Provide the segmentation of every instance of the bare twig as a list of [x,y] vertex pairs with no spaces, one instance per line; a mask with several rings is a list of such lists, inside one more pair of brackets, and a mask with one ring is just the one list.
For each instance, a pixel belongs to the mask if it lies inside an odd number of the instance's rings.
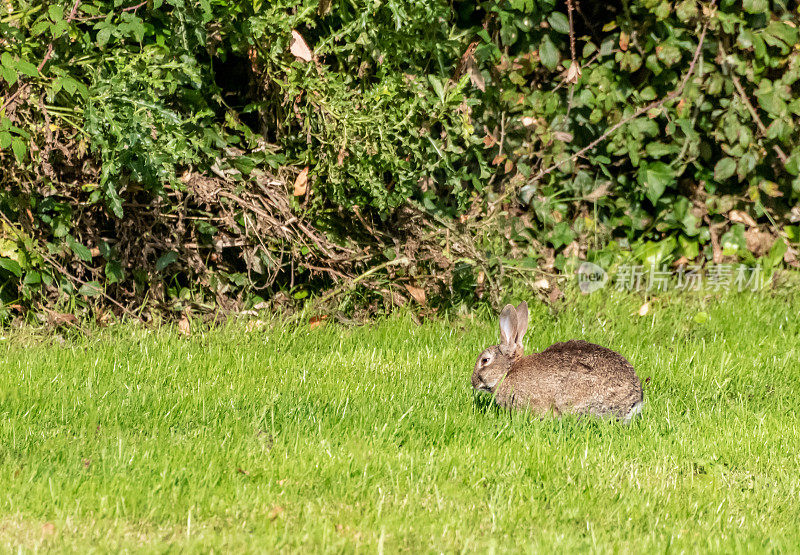
[[576,59],[575,48],[575,40],[573,22],[573,9],[574,11],[573,1],[577,2],[577,0],[567,0],[567,4],[569,21],[569,25],[570,33],[569,32],[570,41],[571,59],[574,63]]
[[322,297],[318,302],[318,304],[323,304],[330,299],[347,289],[351,289],[359,282],[373,274],[387,267],[398,265],[407,265],[412,262],[406,257],[399,257],[394,259],[372,267],[368,270],[344,284],[334,289]]
[[573,2],[577,2],[577,0],[567,0],[568,13],[569,19],[569,31],[571,60],[571,64],[568,70],[566,80],[570,82],[569,95],[566,114],[564,124],[567,125],[572,107],[573,103],[575,85],[580,75],[580,66],[576,63],[575,43],[575,39],[573,19],[573,13],[574,9]]
[[[694,71],[702,49],[707,30],[715,12],[713,10],[704,24],[699,37],[698,45],[694,53],[693,58],[682,81],[676,89],[663,98],[653,102],[639,109],[630,116],[623,119],[609,128],[599,137],[586,146],[569,157],[554,164],[540,171],[528,180],[528,182],[536,182],[546,175],[557,169],[568,162],[574,161],[589,151],[593,149],[621,127],[645,113],[661,106],[667,102],[676,98],[681,95]],[[711,5],[713,9],[717,0],[712,0]]]

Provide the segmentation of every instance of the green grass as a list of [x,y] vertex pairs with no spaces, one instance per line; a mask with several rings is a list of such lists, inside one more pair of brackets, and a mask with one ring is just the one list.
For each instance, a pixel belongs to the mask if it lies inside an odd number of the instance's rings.
[[[641,299],[595,295],[568,302],[556,316],[540,305],[533,306],[526,349],[539,350],[558,340],[581,337],[619,350],[633,363],[645,385],[645,415],[629,427],[603,421],[530,419],[476,403],[468,383],[477,352],[497,340],[496,318],[468,315],[417,325],[409,315],[400,315],[360,328],[288,326],[277,320],[249,333],[242,323],[183,337],[170,328],[151,331],[134,326],[114,327],[61,341],[29,331],[6,331],[0,345],[0,545],[7,549],[119,550],[316,551],[623,551],[795,551],[800,544],[800,364],[800,300],[789,298],[739,296],[691,300],[676,298],[655,303],[646,317],[636,316]],[[703,324],[693,318],[700,309],[710,316]]]

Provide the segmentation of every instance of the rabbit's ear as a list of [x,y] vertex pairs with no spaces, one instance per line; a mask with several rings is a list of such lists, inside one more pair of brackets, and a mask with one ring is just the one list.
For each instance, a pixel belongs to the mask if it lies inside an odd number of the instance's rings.
[[512,346],[516,344],[517,316],[516,310],[514,309],[513,305],[508,304],[503,309],[500,315],[501,344]]
[[529,321],[529,312],[527,303],[524,301],[518,305],[516,309],[517,323],[515,337],[515,343],[521,347],[523,339],[527,329]]

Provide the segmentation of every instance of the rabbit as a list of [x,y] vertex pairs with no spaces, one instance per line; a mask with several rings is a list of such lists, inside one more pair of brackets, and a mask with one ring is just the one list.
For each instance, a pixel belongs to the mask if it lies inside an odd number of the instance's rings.
[[581,340],[553,344],[542,352],[524,356],[522,340],[527,329],[529,317],[527,303],[522,301],[516,309],[511,305],[506,305],[500,315],[501,344],[485,349],[477,359],[471,380],[473,388],[478,391],[487,391],[493,394],[496,402],[502,407],[527,410],[540,415],[552,414],[557,417],[566,413],[597,416],[611,416],[628,424],[643,409],[643,395],[641,383],[632,365],[620,354],[604,347]]

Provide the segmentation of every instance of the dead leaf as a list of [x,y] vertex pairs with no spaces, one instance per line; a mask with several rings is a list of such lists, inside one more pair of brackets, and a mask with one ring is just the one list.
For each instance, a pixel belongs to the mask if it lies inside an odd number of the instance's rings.
[[426,305],[426,295],[424,290],[415,286],[408,284],[403,285],[409,293],[416,302],[421,305]]
[[320,0],[318,6],[317,12],[319,17],[323,17],[328,14],[331,10],[331,0]]
[[570,65],[566,73],[566,77],[565,79],[567,83],[576,84],[581,76],[582,74],[580,65],[577,61],[573,60]]
[[268,514],[269,521],[273,521],[278,518],[281,514],[285,512],[284,508],[276,505],[272,508]]
[[49,312],[47,317],[51,324],[55,326],[64,325],[68,324],[78,326],[78,320],[76,316],[72,314],[67,313]]
[[792,247],[788,247],[786,252],[784,254],[784,262],[791,267],[796,269],[796,268],[800,267],[800,262],[798,262],[798,251]]
[[328,317],[328,315],[321,315],[312,317],[309,321],[309,325],[310,329],[314,329],[324,324]]
[[184,313],[178,323],[178,327],[179,333],[185,336],[191,336],[191,325],[189,320],[185,313]]
[[239,475],[240,474],[247,476],[250,476],[250,472],[247,471],[239,467],[236,471]]
[[295,30],[292,30],[292,41],[290,47],[290,52],[297,58],[306,62],[310,62],[312,60],[313,56],[312,52],[299,32]]
[[627,51],[628,49],[630,38],[629,34],[625,32],[621,32],[620,34],[619,45],[621,50],[623,51]]
[[649,302],[646,302],[639,308],[638,313],[639,316],[644,316],[648,314],[650,307]]
[[770,232],[762,231],[756,227],[751,227],[744,232],[747,249],[757,257],[759,257],[769,252],[775,240],[775,238]]
[[43,524],[42,529],[42,534],[45,535],[49,535],[55,533],[55,525],[51,522],[47,522]]
[[728,214],[728,218],[735,223],[742,223],[747,225],[753,227],[757,225],[756,221],[746,212],[738,210],[731,210]]
[[267,323],[261,320],[252,320],[248,321],[245,328],[247,332],[251,332],[255,330],[259,330],[263,328]]
[[521,119],[522,126],[528,127],[532,126],[535,122],[535,118],[528,116],[526,116]]
[[579,255],[580,251],[580,246],[577,241],[573,241],[564,249],[563,253],[564,257],[569,258]]
[[541,278],[533,283],[533,288],[539,290],[546,290],[550,288],[550,284],[546,278]]
[[569,132],[563,131],[553,131],[553,137],[558,141],[567,143],[573,141],[573,134]]
[[479,270],[477,277],[477,282],[475,291],[475,295],[480,299],[482,299],[486,289],[485,284],[485,274],[483,270]]
[[83,460],[82,458],[82,463],[85,469],[89,469],[91,465],[91,459],[85,458]]
[[689,263],[689,259],[685,256],[681,256],[676,260],[672,263],[672,267],[679,268],[680,266],[684,266]]
[[800,222],[800,205],[793,207],[790,212],[789,219],[790,222],[795,223]]
[[551,289],[549,295],[549,303],[553,303],[559,299],[563,296],[563,294],[556,284],[554,284]]
[[778,189],[778,184],[772,181],[764,180],[759,184],[759,188],[766,194],[771,197],[782,197],[783,193]]
[[607,195],[610,190],[610,186],[611,182],[607,181],[600,186],[584,197],[584,199],[590,202],[594,202]]
[[308,176],[309,168],[307,165],[298,175],[294,183],[294,196],[302,196],[306,194],[307,190]]
[[479,89],[481,92],[485,92],[486,87],[484,78],[476,64],[473,56],[469,56],[466,63],[466,69],[469,75],[472,85]]

